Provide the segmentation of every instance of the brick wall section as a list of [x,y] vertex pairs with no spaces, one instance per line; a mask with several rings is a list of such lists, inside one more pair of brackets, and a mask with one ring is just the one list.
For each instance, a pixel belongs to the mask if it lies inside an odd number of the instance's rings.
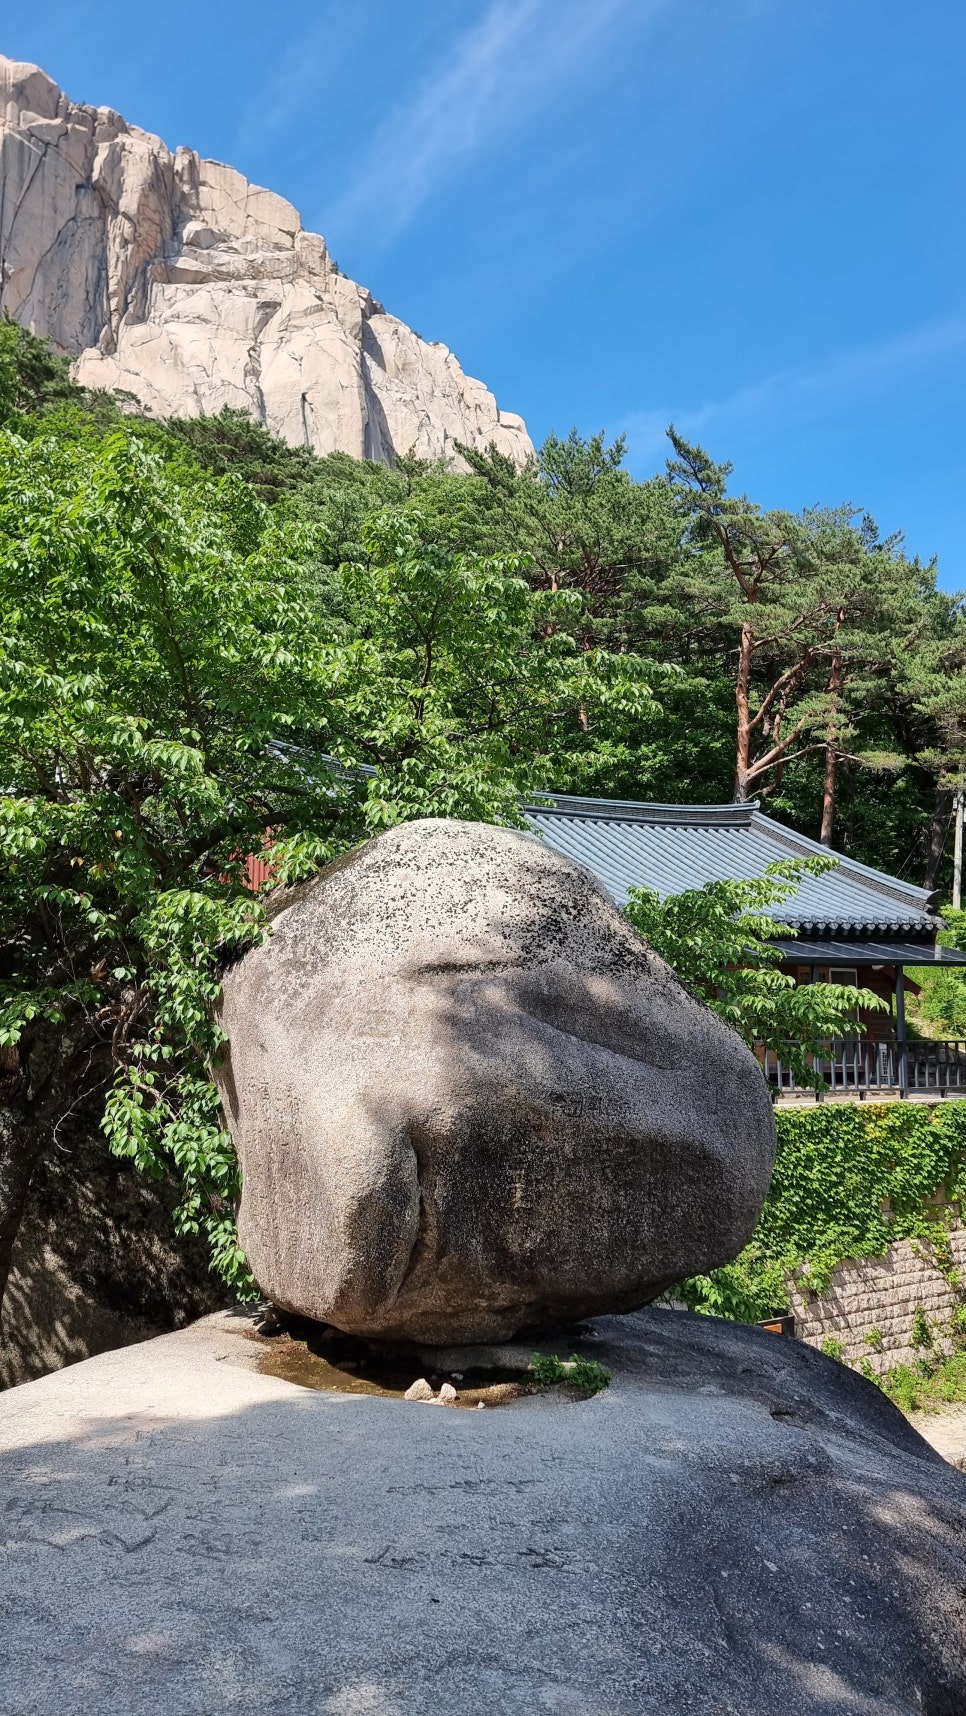
[[[792,1306],[796,1320],[796,1334],[810,1344],[820,1347],[824,1339],[831,1336],[842,1343],[844,1357],[855,1363],[865,1358],[877,1372],[919,1356],[908,1342],[916,1306],[921,1306],[930,1322],[945,1324],[958,1301],[948,1282],[929,1257],[927,1244],[918,1240],[896,1242],[882,1258],[843,1262],[836,1268],[825,1291],[815,1299],[793,1291]],[[957,1229],[947,1236],[954,1263],[966,1279],[966,1229]],[[874,1328],[884,1337],[878,1353],[864,1338]]]

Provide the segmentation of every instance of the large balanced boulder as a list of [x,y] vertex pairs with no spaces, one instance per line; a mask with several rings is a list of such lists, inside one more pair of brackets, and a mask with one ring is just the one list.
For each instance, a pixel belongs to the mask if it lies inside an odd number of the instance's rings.
[[384,833],[281,900],[271,937],[224,974],[222,1020],[229,1043],[219,1082],[244,1173],[239,1235],[262,1290],[279,1305],[355,1333],[439,1343],[498,1340],[526,1327],[641,1306],[679,1279],[732,1258],[749,1238],[765,1196],[773,1159],[775,1125],[759,1066],[736,1034],[686,989],[638,936],[591,874],[527,834],[464,822],[425,820]]

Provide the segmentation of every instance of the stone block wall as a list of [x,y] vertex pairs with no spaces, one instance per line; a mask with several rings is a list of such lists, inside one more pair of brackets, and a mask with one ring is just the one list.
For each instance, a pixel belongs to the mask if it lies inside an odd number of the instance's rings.
[[[882,1258],[843,1262],[836,1268],[825,1291],[816,1298],[797,1290],[791,1295],[798,1336],[818,1348],[830,1336],[842,1344],[842,1356],[853,1364],[865,1359],[878,1372],[920,1356],[909,1340],[916,1308],[920,1307],[931,1324],[946,1325],[952,1312],[961,1301],[931,1255],[928,1241],[908,1240],[895,1243]],[[959,1228],[941,1236],[951,1252],[955,1267],[966,1277],[966,1229]],[[877,1329],[882,1343],[870,1344],[866,1337]]]

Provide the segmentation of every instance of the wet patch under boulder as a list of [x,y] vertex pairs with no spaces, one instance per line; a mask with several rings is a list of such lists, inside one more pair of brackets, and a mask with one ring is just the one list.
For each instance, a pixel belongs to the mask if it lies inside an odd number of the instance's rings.
[[[254,1325],[244,1335],[261,1349],[258,1366],[260,1372],[309,1389],[342,1394],[374,1396],[393,1400],[414,1399],[416,1404],[433,1404],[469,1409],[509,1405],[528,1396],[550,1394],[567,1403],[585,1400],[588,1394],[565,1379],[544,1383],[529,1371],[532,1347],[524,1344],[467,1352],[462,1368],[452,1366],[453,1350],[439,1349],[440,1357],[434,1365],[426,1352],[369,1342],[307,1319],[291,1318],[279,1326],[270,1321],[262,1325],[275,1331],[269,1334]],[[423,1379],[429,1385],[433,1399],[413,1397],[413,1385]],[[455,1398],[439,1395],[448,1387],[455,1392]],[[589,1332],[581,1328],[566,1345],[573,1346],[575,1337]]]

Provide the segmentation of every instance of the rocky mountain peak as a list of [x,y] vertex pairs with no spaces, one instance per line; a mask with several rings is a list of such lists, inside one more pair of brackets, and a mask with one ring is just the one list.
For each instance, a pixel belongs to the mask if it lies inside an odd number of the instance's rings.
[[491,442],[521,463],[532,449],[522,418],[500,409],[484,384],[467,376],[445,345],[427,343],[335,267],[322,237],[306,231],[294,206],[229,167],[181,146],[173,154],[160,139],[128,123],[113,110],[73,103],[39,67],[0,57],[0,310],[75,357],[76,380],[132,398],[151,414],[189,416],[241,407],[292,444],[386,461],[401,453],[457,459],[457,441],[483,448]]

